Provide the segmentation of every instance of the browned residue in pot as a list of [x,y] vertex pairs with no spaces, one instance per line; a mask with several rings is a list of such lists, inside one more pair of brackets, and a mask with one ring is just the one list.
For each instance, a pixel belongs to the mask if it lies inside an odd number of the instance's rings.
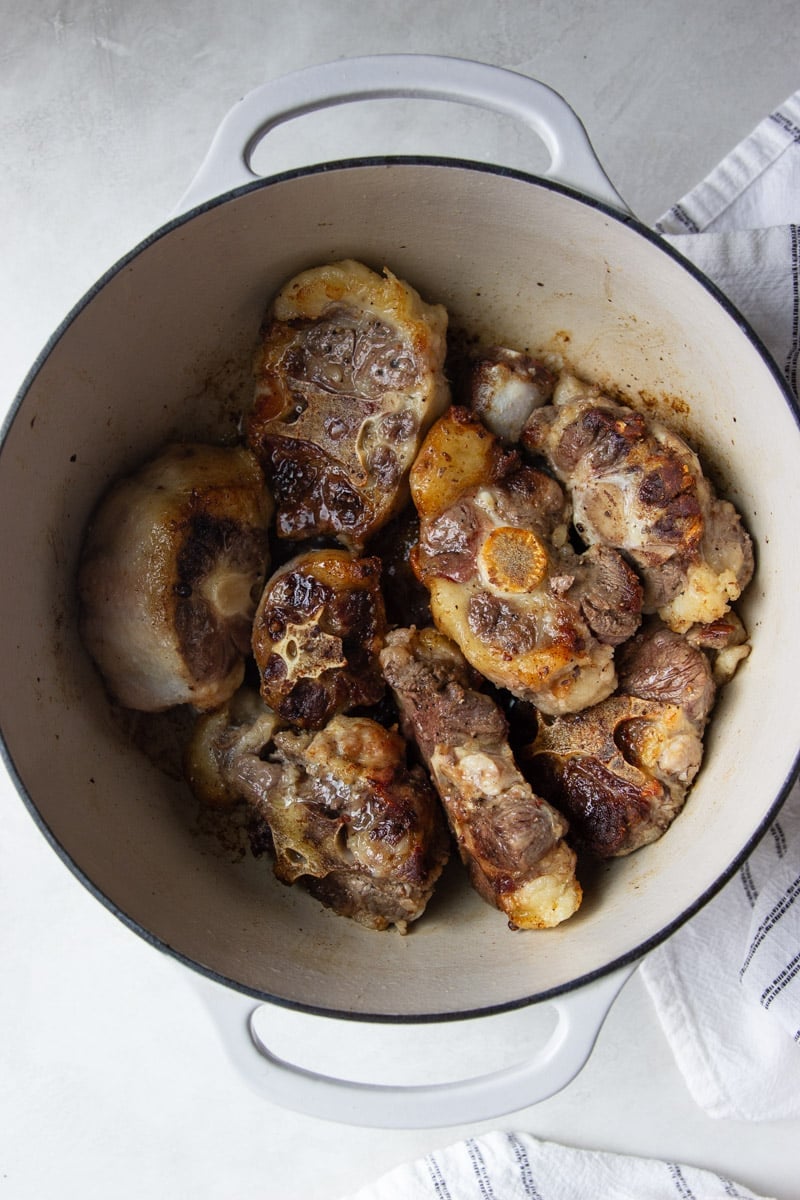
[[[174,792],[175,803],[179,808],[187,831],[197,837],[204,852],[234,863],[240,862],[251,854],[258,856],[268,850],[264,824],[249,805],[242,803],[221,810],[198,803],[184,785]],[[113,720],[124,736],[159,771],[177,783],[184,784],[183,756],[186,744],[193,728],[196,714],[189,706],[180,706],[161,712],[140,712],[124,708],[110,701],[110,710]]]
[[657,395],[642,389],[637,394],[638,407],[657,417],[682,416],[689,415],[691,411],[690,405],[682,395],[664,393]]
[[[252,387],[251,356],[247,353],[232,355],[209,369],[198,382],[196,378],[190,380],[186,393],[176,411],[180,414],[186,413],[195,435],[199,427],[203,437],[216,441],[237,441],[240,436],[241,413],[249,406]],[[177,437],[185,436],[186,418],[179,414],[179,423],[174,432]]]

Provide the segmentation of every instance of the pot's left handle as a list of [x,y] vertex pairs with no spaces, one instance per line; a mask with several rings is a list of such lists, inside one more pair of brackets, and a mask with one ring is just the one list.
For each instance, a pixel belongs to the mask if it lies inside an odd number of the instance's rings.
[[404,54],[371,56],[346,59],[303,69],[269,82],[249,92],[228,113],[220,125],[197,175],[177,206],[175,216],[258,178],[249,163],[255,146],[273,127],[307,113],[348,102],[392,97],[450,100],[501,112],[527,125],[543,140],[552,160],[546,175],[628,214],[628,209],[603,170],[580,119],[567,102],[548,85],[508,69],[446,56]]
[[[273,1054],[256,1032],[252,1019],[262,1004],[199,975],[194,976],[231,1059],[247,1084],[259,1095],[280,1106],[305,1115],[363,1127],[416,1129],[469,1124],[494,1118],[533,1105],[559,1092],[578,1074],[588,1060],[603,1023],[621,987],[636,967],[635,962],[542,1004],[553,1004],[557,1015],[556,1027],[543,1046],[530,1058],[512,1066],[472,1078],[444,1083],[409,1085],[380,1085],[337,1078],[300,1067]],[[408,1025],[409,1055],[414,1055],[414,1024]],[[358,1037],[358,1021],[351,1023],[354,1045]],[[327,1018],[309,1015],[307,1019],[316,1022]]]

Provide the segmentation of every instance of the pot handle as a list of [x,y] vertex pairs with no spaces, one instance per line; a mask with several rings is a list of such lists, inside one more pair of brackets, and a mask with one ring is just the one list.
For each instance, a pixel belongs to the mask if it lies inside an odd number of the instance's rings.
[[[200,975],[194,975],[214,1023],[233,1064],[253,1091],[275,1104],[304,1115],[362,1127],[416,1129],[470,1124],[514,1112],[544,1100],[565,1088],[586,1064],[604,1021],[620,989],[639,963],[633,963],[551,1000],[540,1002],[555,1006],[558,1020],[550,1037],[533,1058],[495,1072],[454,1082],[416,1085],[384,1085],[351,1081],[324,1075],[296,1065],[272,1053],[254,1030],[253,1016],[264,1004]],[[409,1024],[409,1047],[413,1054],[413,1023]],[[310,1014],[308,1020],[326,1020]]]
[[266,83],[247,93],[228,113],[219,126],[200,169],[175,210],[176,216],[220,195],[259,178],[249,164],[255,146],[274,126],[316,110],[349,102],[383,98],[418,98],[456,101],[504,113],[526,124],[543,140],[552,160],[545,176],[568,185],[627,214],[629,210],[606,175],[594,151],[582,122],[566,101],[548,85],[508,69],[447,56],[407,54],[387,54],[346,59],[303,69]]

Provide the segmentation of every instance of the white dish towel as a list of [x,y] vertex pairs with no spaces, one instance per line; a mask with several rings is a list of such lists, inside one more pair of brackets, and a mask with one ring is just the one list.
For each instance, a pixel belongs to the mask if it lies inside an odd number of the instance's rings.
[[[663,945],[651,953],[640,968],[679,1067],[696,1102],[714,1117],[756,1120],[776,1119],[800,1115],[800,786],[796,786],[757,849],[716,898]],[[800,95],[798,91],[761,123],[716,169],[657,223],[656,230],[718,285],[754,327],[797,396],[800,349]],[[543,1200],[675,1200],[680,1197],[753,1199],[754,1193],[713,1173],[686,1166],[630,1156],[567,1148],[523,1132],[496,1132],[456,1143],[394,1170],[349,1200],[472,1200],[537,1198]]]
[[[800,788],[796,785],[766,836],[718,897],[644,961],[641,970],[681,1070],[695,1101],[713,1117],[752,1120],[775,1119],[800,1115]],[[800,348],[800,95],[798,91],[761,123],[716,169],[658,222],[657,229],[724,291],[760,336],[797,397]],[[800,747],[800,706],[796,725]]]
[[525,1132],[494,1131],[480,1137],[463,1140],[392,1171],[347,1200],[689,1200],[765,1200],[751,1191],[718,1174],[679,1164],[587,1150],[579,1150],[541,1140]]

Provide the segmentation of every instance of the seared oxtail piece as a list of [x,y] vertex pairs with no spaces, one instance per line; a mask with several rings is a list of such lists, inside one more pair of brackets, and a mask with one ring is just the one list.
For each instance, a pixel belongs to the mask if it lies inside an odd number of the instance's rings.
[[656,420],[650,420],[634,409],[611,401],[596,388],[564,375],[556,388],[553,404],[534,410],[523,429],[522,443],[533,455],[541,455],[572,496],[575,528],[586,544],[611,547],[625,555],[640,573],[644,586],[644,613],[657,613],[673,630],[684,633],[695,623],[706,625],[724,616],[753,576],[752,543],[733,505],[716,497],[696,455],[683,439]]
[[532,790],[517,768],[507,740],[507,722],[495,700],[477,689],[478,679],[455,644],[435,629],[401,629],[391,630],[379,658],[397,703],[404,733],[415,741],[430,772],[473,886],[486,901],[506,914],[512,928],[535,929],[553,927],[572,915],[581,904],[581,888],[575,877],[575,855],[563,840],[568,825],[564,818]]
[[616,686],[612,647],[636,630],[640,619],[641,587],[632,569],[611,549],[605,556],[579,557],[567,543],[571,507],[559,483],[548,474],[522,463],[517,452],[509,451],[469,410],[455,406],[431,428],[411,473],[411,493],[420,518],[420,539],[415,561],[418,576],[429,590],[433,623],[456,642],[471,665],[494,684],[550,713],[577,711],[605,698]]
[[274,507],[256,458],[246,448],[174,443],[129,476],[115,483],[99,503],[89,525],[79,568],[80,625],[84,643],[97,664],[114,699],[125,708],[157,712],[185,703],[204,710],[225,702],[241,684],[250,647],[251,622],[269,565],[268,530]]
[[273,844],[275,876],[285,884],[299,883],[327,907],[371,929],[384,930],[394,925],[401,933],[423,913],[449,855],[449,837],[439,801],[422,767],[408,767],[406,741],[368,718],[336,716],[323,731],[303,733],[286,730],[254,692],[243,698],[241,693],[227,711],[200,719],[187,759],[187,777],[205,803],[230,803],[233,797],[246,800],[269,827]]
[[253,623],[252,648],[259,671],[261,692],[266,702],[287,722],[306,729],[322,728],[333,714],[377,703],[386,691],[377,656],[387,627],[381,587],[381,562],[377,557],[357,558],[342,549],[309,551],[290,560],[272,576],[265,587]]
[[225,703],[213,711],[201,714],[195,721],[184,752],[183,769],[184,778],[195,796],[207,808],[223,810],[260,795],[260,788],[272,778],[261,757],[272,748],[275,734],[285,727],[285,723],[264,702],[257,691],[244,685]]
[[415,290],[386,271],[381,276],[360,263],[349,260],[301,272],[281,289],[270,308],[255,365],[255,396],[247,427],[248,443],[262,461],[276,497],[278,537],[292,539],[328,536],[358,550],[403,507],[408,497],[408,472],[427,428],[449,403],[449,390],[444,373],[447,315],[442,305],[426,305]]
[[704,731],[716,691],[709,660],[703,652],[656,620],[650,623],[618,652],[620,692],[584,712],[551,718],[540,717],[537,738],[519,754],[521,766],[532,785],[568,816],[573,841],[600,859],[624,855],[660,838],[681,810],[702,761]]

